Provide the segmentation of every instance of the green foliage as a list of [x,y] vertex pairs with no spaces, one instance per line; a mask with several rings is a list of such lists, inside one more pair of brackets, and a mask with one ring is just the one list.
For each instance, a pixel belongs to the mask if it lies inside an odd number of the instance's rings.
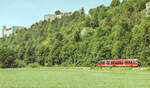
[[[17,31],[16,35],[7,37],[0,39],[0,47],[7,47],[0,50],[0,63],[2,67],[23,67],[29,64],[35,63],[42,66],[96,66],[97,62],[102,59],[118,59],[122,58],[125,59],[132,58],[136,58],[140,60],[143,66],[150,66],[150,36],[150,18],[145,16],[146,9],[144,4],[150,0],[135,0],[134,2],[129,0],[127,1],[124,0],[121,4],[119,0],[113,0],[110,6],[101,5],[96,8],[90,9],[88,14],[85,14],[84,8],[78,11],[68,14],[69,13],[63,13],[62,19],[56,19],[52,21],[41,21],[34,24],[29,28]],[[61,13],[58,9],[55,14],[59,15]]]
[[0,48],[0,63],[2,68],[6,68],[17,67],[16,60],[17,57],[16,54],[17,56],[16,52],[10,49],[6,48]]
[[56,10],[55,13],[55,15],[59,15],[63,13],[59,10]]
[[35,68],[39,68],[41,66],[37,63],[32,63],[28,65],[28,67]]
[[22,67],[26,67],[26,63],[24,61],[20,60],[16,60],[16,63],[17,67],[22,68]]
[[114,7],[115,7],[119,5],[120,4],[120,0],[112,0],[111,5],[109,6]]

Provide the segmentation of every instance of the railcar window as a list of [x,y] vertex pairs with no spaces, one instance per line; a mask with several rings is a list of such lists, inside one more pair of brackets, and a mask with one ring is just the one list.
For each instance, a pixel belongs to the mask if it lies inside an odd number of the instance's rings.
[[107,65],[108,63],[109,65],[114,63],[112,62],[114,61],[107,61]]
[[129,61],[126,61],[126,63],[129,63]]
[[100,62],[102,64],[105,62]]
[[108,62],[107,60],[107,64],[110,64],[109,60]]
[[120,62],[116,61],[115,64],[118,64]]
[[116,61],[115,64],[123,64],[122,61]]
[[122,61],[119,61],[118,64],[122,64]]
[[132,63],[135,63],[135,61],[132,61]]
[[135,63],[135,61],[126,61],[126,63]]
[[113,61],[111,61],[111,64],[113,64]]

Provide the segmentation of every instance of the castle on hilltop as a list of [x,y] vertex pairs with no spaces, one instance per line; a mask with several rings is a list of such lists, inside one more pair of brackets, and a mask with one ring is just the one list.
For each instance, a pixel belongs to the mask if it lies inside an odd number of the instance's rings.
[[47,21],[49,20],[52,21],[57,18],[60,19],[63,17],[61,16],[69,16],[73,14],[70,12],[62,14],[57,15],[55,14],[45,14],[44,16],[44,20]]
[[18,26],[13,26],[10,28],[5,27],[7,26],[3,26],[2,31],[2,36],[5,37],[5,36],[8,37],[11,35],[14,35],[18,29],[19,30],[24,29],[26,27]]
[[44,16],[44,20],[48,21],[48,20],[52,21],[57,18],[61,19],[62,15],[63,14],[58,15],[52,14],[45,14]]

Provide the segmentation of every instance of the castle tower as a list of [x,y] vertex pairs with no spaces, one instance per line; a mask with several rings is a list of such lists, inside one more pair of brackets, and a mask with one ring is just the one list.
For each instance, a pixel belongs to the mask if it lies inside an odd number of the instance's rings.
[[150,15],[150,2],[146,3],[146,17],[149,17]]

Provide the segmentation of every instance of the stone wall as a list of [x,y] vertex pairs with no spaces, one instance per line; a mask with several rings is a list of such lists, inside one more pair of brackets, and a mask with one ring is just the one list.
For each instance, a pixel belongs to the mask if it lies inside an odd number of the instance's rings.
[[45,14],[44,16],[44,20],[49,21],[47,20],[53,21],[54,19],[59,18],[59,20],[62,16],[63,15],[59,15],[49,14]]
[[56,18],[55,15],[51,14],[48,14],[44,15],[44,20],[48,21],[49,19],[51,21],[55,19]]
[[146,3],[146,17],[149,17],[150,15],[150,2]]

